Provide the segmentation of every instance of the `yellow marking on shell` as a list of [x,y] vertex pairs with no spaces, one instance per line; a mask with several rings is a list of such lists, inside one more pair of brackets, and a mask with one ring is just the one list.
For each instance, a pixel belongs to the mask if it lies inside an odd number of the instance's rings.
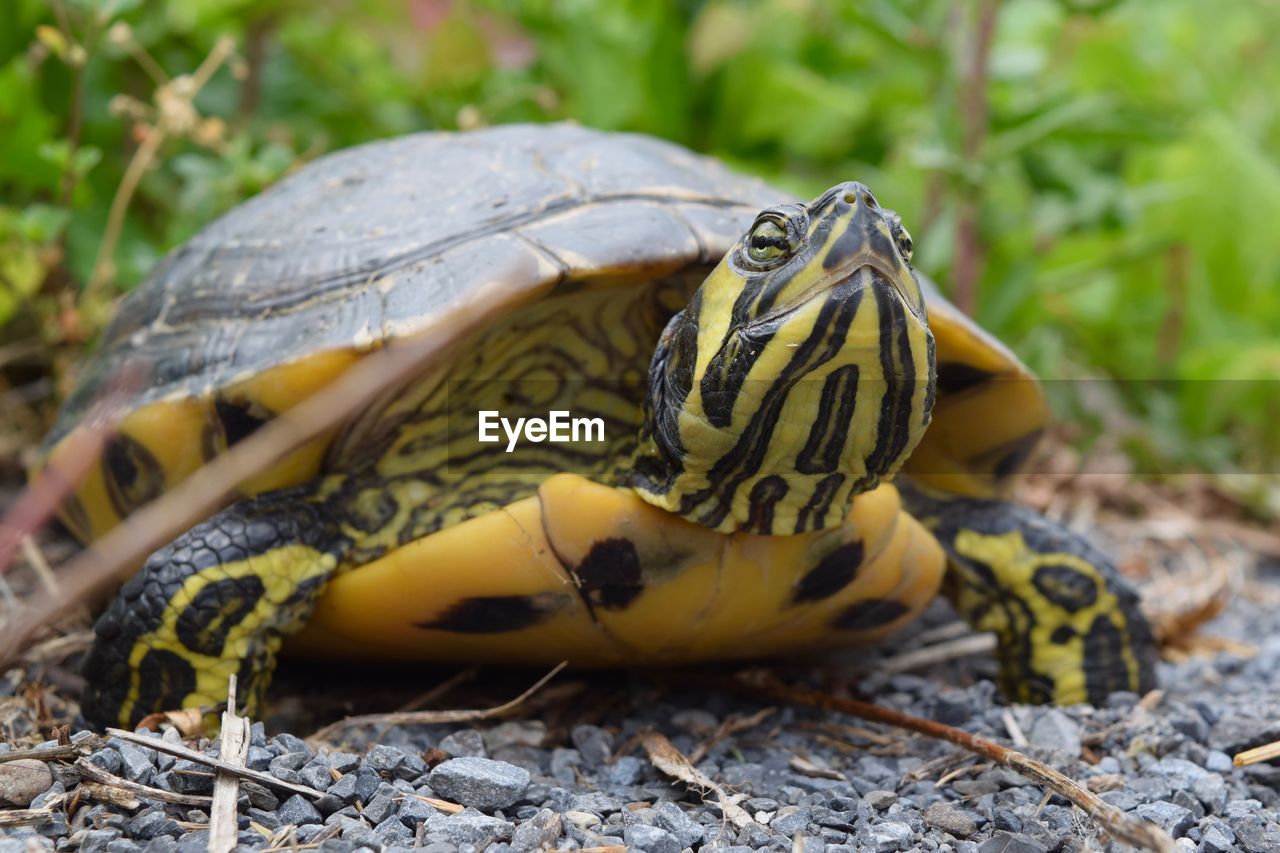
[[[891,598],[906,605],[909,613],[874,635],[887,633],[917,614],[938,591],[944,560],[934,540],[900,510],[896,491],[888,485],[859,497],[845,527],[787,538],[714,533],[651,506],[630,491],[611,488],[571,473],[549,477],[536,495],[416,540],[331,581],[306,628],[287,642],[286,650],[315,657],[531,663],[569,659],[580,665],[602,666],[751,657],[863,641],[872,635],[833,631],[829,621],[842,609],[868,597]],[[643,590],[622,608],[588,607],[569,569],[579,565],[597,542],[623,538],[634,544],[641,561]],[[547,609],[545,617],[533,625],[477,634],[422,627],[446,616],[459,603],[483,597],[516,597],[535,600]],[[791,603],[796,584],[832,546],[850,536],[867,540],[869,560],[849,586],[821,602]]]
[[[175,397],[147,404],[127,414],[119,424],[118,433],[138,443],[155,461],[163,479],[161,492],[171,489],[208,461],[207,454],[225,452],[226,446],[211,395],[193,397]],[[359,353],[348,349],[313,354],[299,361],[276,366],[219,391],[224,398],[242,404],[255,404],[266,412],[281,413],[316,392],[361,357]],[[242,493],[250,495],[304,482],[317,476],[327,447],[332,439],[332,433],[309,442],[266,471],[240,485]],[[86,542],[98,538],[122,521],[109,496],[108,473],[101,462],[93,466],[76,490],[88,524],[87,531],[71,525],[77,536]],[[42,468],[56,463],[67,447],[66,438],[54,447]]]
[[[140,667],[144,658],[153,650],[167,651],[179,656],[192,666],[195,676],[195,688],[181,701],[180,707],[209,706],[225,700],[228,677],[239,672],[242,662],[263,642],[272,653],[280,646],[279,636],[263,634],[269,627],[287,632],[295,627],[290,621],[281,621],[283,612],[280,606],[295,592],[298,585],[314,578],[328,576],[335,568],[335,557],[295,543],[280,547],[248,559],[218,564],[188,577],[170,600],[157,627],[138,638],[130,652],[129,665],[132,680],[118,715],[121,720],[130,719],[141,690]],[[177,627],[179,619],[204,588],[221,580],[257,577],[264,586],[263,594],[244,618],[227,632],[221,656],[211,656],[190,649],[180,639]],[[262,672],[259,684],[241,684],[245,704],[250,707],[257,698],[270,674]]]
[[[1127,629],[1122,608],[1102,574],[1087,560],[1075,554],[1063,552],[1038,552],[1029,547],[1019,530],[993,535],[965,529],[956,534],[953,546],[958,555],[985,563],[995,572],[1001,598],[1010,597],[1023,603],[1030,611],[1031,624],[1023,624],[1024,614],[1017,608],[1007,608],[1017,624],[1010,625],[1006,620],[1006,607],[983,608],[983,585],[967,583],[959,584],[957,608],[965,614],[982,613],[973,624],[976,629],[994,631],[1029,638],[1031,671],[1048,675],[1053,678],[1056,702],[1066,697],[1077,697],[1073,701],[1085,701],[1088,694],[1085,681],[1086,666],[1084,640],[1097,618],[1106,617],[1121,633]],[[1072,612],[1047,598],[1033,582],[1036,570],[1044,566],[1064,566],[1093,581],[1096,597],[1093,602]],[[1121,644],[1121,652],[1130,673],[1138,673],[1139,667],[1128,644]],[[1056,642],[1052,638],[1055,632],[1066,626],[1073,632],[1069,640]],[[1019,685],[1009,685],[1015,692]]]
[[[284,412],[323,388],[361,358],[362,354],[352,350],[334,350],[313,354],[304,359],[270,368],[227,388],[223,395],[229,400],[253,403],[272,413]],[[334,434],[330,432],[311,441],[289,454],[266,471],[242,483],[239,488],[243,494],[253,495],[301,483],[313,478],[319,473],[325,454]]]

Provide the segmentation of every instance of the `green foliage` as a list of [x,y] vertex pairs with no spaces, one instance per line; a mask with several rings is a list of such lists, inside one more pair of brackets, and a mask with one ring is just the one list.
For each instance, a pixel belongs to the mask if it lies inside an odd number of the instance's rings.
[[[1048,377],[1111,380],[1141,427],[1130,434],[1136,457],[1168,471],[1189,464],[1259,468],[1280,462],[1275,421],[1280,373],[1280,169],[1275,156],[1280,138],[1280,12],[1266,0],[1219,4],[1188,0],[946,2],[923,0],[356,0],[320,4],[286,0],[9,0],[16,23],[0,34],[0,326],[28,309],[41,319],[65,289],[81,294],[91,279],[112,203],[141,142],[159,120],[154,109],[167,75],[191,74],[227,34],[239,53],[216,71],[194,99],[195,123],[169,132],[126,207],[115,250],[80,305],[96,323],[95,301],[134,286],[162,253],[304,161],[334,148],[419,129],[569,118],[602,128],[650,132],[703,150],[804,196],[851,176],[861,178],[901,212],[916,238],[918,264],[946,286],[956,283],[980,320]],[[995,12],[989,50],[978,50],[986,8]],[[1069,413],[1086,419],[1079,394],[1065,393]]]

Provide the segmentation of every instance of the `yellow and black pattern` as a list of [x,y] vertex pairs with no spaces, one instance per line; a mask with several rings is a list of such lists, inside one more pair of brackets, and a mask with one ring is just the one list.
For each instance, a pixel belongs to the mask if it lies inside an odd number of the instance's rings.
[[934,348],[918,283],[908,261],[910,244],[895,214],[881,208],[865,185],[850,183],[836,186],[809,205],[786,205],[763,212],[743,241],[730,250],[687,307],[665,330],[651,369],[646,425],[632,483],[640,494],[655,505],[716,530],[788,535],[837,525],[855,496],[897,471],[925,432],[934,398]]
[[[653,187],[594,206],[567,199],[522,213],[517,228],[491,224],[469,265],[446,264],[434,291],[415,290],[399,279],[364,288],[384,312],[410,298],[430,304],[465,297],[451,276],[475,270],[539,292],[495,307],[490,328],[453,356],[243,487],[247,497],[153,555],[97,623],[83,710],[91,721],[131,723],[154,709],[217,703],[230,673],[239,673],[246,706],[259,702],[286,636],[298,651],[336,656],[519,662],[571,660],[589,666],[758,656],[880,639],[919,613],[944,583],[965,618],[998,634],[1003,686],[1011,696],[1034,701],[1098,701],[1111,691],[1150,684],[1153,646],[1137,605],[1108,562],[1071,533],[1013,505],[909,489],[905,509],[890,478],[921,448],[926,469],[940,460],[961,469],[953,494],[991,494],[1016,469],[1044,414],[1032,404],[988,442],[979,423],[957,424],[955,413],[997,395],[990,376],[1023,374],[1015,359],[956,331],[965,325],[944,309],[936,345],[902,224],[860,184],[847,182],[811,202],[767,208],[704,281],[705,269],[724,251],[704,219],[732,206]],[[355,345],[262,369],[208,393],[144,405],[128,415],[113,446],[78,495],[82,530],[99,532],[363,357]],[[605,421],[604,441],[523,443],[510,453],[476,438],[478,410],[533,416],[555,409]],[[358,315],[372,309],[336,278],[326,292]],[[950,424],[931,442],[934,400]],[[620,226],[647,228],[654,243],[623,237]],[[290,310],[305,310],[305,296],[293,292]],[[914,479],[934,486],[928,470],[912,470]],[[518,246],[518,270],[501,259]]]
[[302,627],[349,544],[325,513],[295,489],[241,502],[196,527],[150,557],[97,622],[95,643],[84,665],[89,681],[81,705],[86,720],[131,726],[148,713],[162,709],[216,705],[225,696],[228,676],[236,673],[244,707],[257,707],[268,684],[282,638]]
[[1156,645],[1135,593],[1123,580],[1110,559],[1081,536],[1019,504],[993,499],[960,498],[917,487],[903,486],[904,504],[936,535],[950,558],[945,590],[960,614],[977,629],[996,633],[1002,692],[1020,702],[1104,703],[1110,693],[1121,690],[1142,693],[1154,687]]

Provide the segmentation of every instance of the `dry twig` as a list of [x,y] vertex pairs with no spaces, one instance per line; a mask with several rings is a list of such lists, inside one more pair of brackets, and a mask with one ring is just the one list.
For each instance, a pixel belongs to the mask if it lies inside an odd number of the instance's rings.
[[640,739],[653,765],[661,771],[686,784],[705,792],[712,792],[726,819],[740,828],[753,822],[751,816],[725,793],[724,789],[694,766],[663,734],[652,731],[641,734]]
[[[124,730],[108,727],[105,732],[111,735],[143,747],[165,753],[197,763],[256,782],[264,786],[302,795],[317,800],[324,794],[309,787],[279,780],[267,773],[236,765],[218,758],[213,758],[203,753],[178,744],[169,743],[159,739],[146,737]],[[206,804],[211,803],[211,798],[205,797]]]
[[958,658],[991,652],[996,646],[995,635],[986,633],[968,635],[894,655],[876,663],[876,670],[891,673],[909,672]]
[[[238,833],[237,803],[239,792],[239,776],[221,769],[216,775],[210,814],[208,850],[212,853],[226,853],[236,846]],[[249,747],[250,727],[248,719],[235,714],[236,700],[236,677],[233,673],[229,679],[226,710],[222,714],[220,738],[220,758],[228,764],[243,768],[247,760]]]
[[1280,741],[1276,741],[1238,753],[1233,758],[1233,764],[1238,767],[1258,763],[1280,757]]
[[815,691],[778,685],[749,685],[729,679],[726,684],[736,690],[754,695],[846,713],[952,743],[1020,773],[1071,802],[1085,813],[1105,832],[1119,842],[1159,853],[1176,853],[1177,848],[1168,833],[1155,825],[1132,816],[1103,801],[1080,784],[1044,763],[995,742],[947,725],[862,701],[839,698]]
[[452,723],[486,719],[502,715],[520,705],[545,685],[568,665],[568,661],[562,661],[523,693],[504,704],[486,709],[419,711],[406,711],[350,716],[319,729],[309,737],[309,741],[329,741],[335,733],[354,726],[401,725]]
[[177,793],[149,786],[117,776],[96,766],[84,758],[80,758],[74,764],[81,778],[120,790],[134,793],[152,800],[178,805],[185,805],[208,809],[213,801],[208,796]]

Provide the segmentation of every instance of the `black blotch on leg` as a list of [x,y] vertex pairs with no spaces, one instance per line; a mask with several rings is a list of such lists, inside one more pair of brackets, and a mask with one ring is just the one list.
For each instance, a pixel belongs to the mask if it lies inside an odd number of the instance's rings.
[[623,609],[631,604],[644,588],[640,560],[635,544],[628,539],[620,537],[610,537],[594,543],[584,559],[578,566],[569,569],[576,579],[581,593],[590,607],[611,610]]
[[178,617],[175,627],[177,636],[186,647],[196,653],[221,658],[228,634],[254,609],[265,592],[265,586],[260,578],[249,575],[241,578],[227,578],[205,585]]
[[792,597],[793,604],[823,600],[835,594],[846,587],[855,578],[864,558],[863,542],[859,540],[842,545],[827,555],[796,583]]
[[1036,568],[1032,578],[1032,583],[1047,600],[1071,613],[1077,612],[1097,602],[1098,593],[1096,581],[1087,574],[1073,567],[1062,564],[1047,564]]
[[[181,707],[183,700],[196,688],[196,674],[191,664],[177,653],[161,649],[150,649],[138,665],[139,691],[129,722],[131,727],[152,710],[162,708],[170,709]],[[128,685],[122,683],[120,687],[119,700],[123,701]]]
[[550,617],[555,610],[543,596],[490,596],[463,599],[450,607],[436,618],[413,624],[417,628],[448,631],[466,634],[478,634],[499,633],[524,629],[536,625]]
[[857,631],[868,630],[888,625],[909,612],[909,608],[899,601],[882,599],[870,599],[849,606],[842,611],[831,624],[838,630],[852,630]]

